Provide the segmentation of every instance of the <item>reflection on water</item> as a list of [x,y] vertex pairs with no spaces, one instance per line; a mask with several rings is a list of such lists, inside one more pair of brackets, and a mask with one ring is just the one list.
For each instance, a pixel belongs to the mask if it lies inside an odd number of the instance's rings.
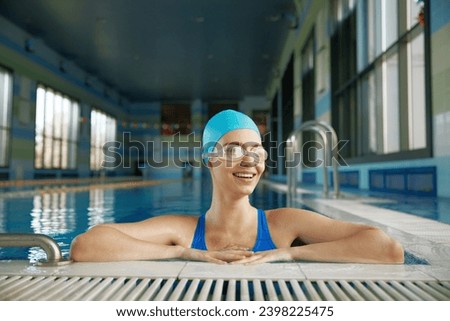
[[258,208],[266,210],[278,208],[285,207],[287,203],[286,194],[277,192],[268,188],[268,187],[263,185],[259,185],[255,190],[251,196],[250,194],[250,201],[252,205]]
[[88,224],[88,228],[98,224],[114,222],[114,203],[114,189],[93,189],[89,191],[89,207],[87,208]]
[[74,194],[70,193],[60,192],[61,193],[43,194],[34,196],[33,201],[33,208],[30,213],[31,217],[31,227],[34,233],[38,233],[42,234],[51,235],[70,232],[75,229],[76,218],[75,207],[76,203]]
[[[65,243],[59,236],[64,234],[68,234],[72,232],[76,229],[76,197],[74,193],[58,192],[53,193],[43,193],[33,197],[33,207],[30,212],[31,219],[29,223],[33,233],[49,235],[49,236],[54,237],[60,246],[64,247]],[[33,247],[28,250],[28,259],[31,261],[35,261],[46,258],[46,254],[41,248]]]

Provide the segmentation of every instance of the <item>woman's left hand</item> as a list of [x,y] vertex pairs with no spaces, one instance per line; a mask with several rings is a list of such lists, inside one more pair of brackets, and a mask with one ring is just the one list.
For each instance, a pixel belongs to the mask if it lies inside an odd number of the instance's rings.
[[272,250],[259,252],[254,253],[253,255],[243,259],[231,262],[230,264],[257,264],[278,261],[292,261],[293,259],[291,253],[290,248],[283,248],[279,249]]

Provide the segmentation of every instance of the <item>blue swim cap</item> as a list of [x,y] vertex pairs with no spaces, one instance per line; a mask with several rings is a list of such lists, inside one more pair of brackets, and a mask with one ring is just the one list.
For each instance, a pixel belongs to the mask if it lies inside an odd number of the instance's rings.
[[[260,135],[259,129],[253,120],[248,116],[240,112],[233,110],[228,109],[218,113],[211,118],[207,123],[204,129],[202,140],[203,152],[205,154],[213,151],[215,145],[221,138],[223,136],[229,132],[239,129],[248,129],[253,130]],[[204,157],[207,162],[208,158]]]

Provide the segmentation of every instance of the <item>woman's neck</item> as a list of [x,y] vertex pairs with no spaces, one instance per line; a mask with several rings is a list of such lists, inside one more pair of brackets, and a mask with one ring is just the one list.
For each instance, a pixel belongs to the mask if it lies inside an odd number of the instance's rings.
[[210,208],[207,212],[208,218],[214,225],[224,226],[224,228],[229,227],[246,225],[249,221],[251,222],[256,216],[247,214],[255,214],[255,208],[250,203],[247,195],[240,197],[234,197],[230,195],[226,197],[213,193],[213,196]]

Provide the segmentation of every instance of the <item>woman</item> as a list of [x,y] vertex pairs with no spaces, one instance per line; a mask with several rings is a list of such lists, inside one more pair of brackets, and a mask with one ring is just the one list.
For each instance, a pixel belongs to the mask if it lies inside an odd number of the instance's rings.
[[[249,203],[249,198],[264,171],[267,154],[261,145],[261,138],[257,126],[247,115],[231,110],[227,110],[213,116],[206,125],[203,135],[203,156],[212,176],[213,190],[211,206],[205,214],[200,217],[177,215],[159,216],[135,223],[109,224],[98,225],[75,238],[71,248],[71,258],[76,261],[104,261],[170,259],[182,259],[213,262],[217,263],[252,264],[265,262],[299,260],[330,262],[389,263],[403,263],[403,251],[402,246],[379,229],[369,226],[334,220],[313,212],[294,208],[282,208],[264,211],[255,208]],[[299,241],[305,245],[292,247],[293,241]]]

